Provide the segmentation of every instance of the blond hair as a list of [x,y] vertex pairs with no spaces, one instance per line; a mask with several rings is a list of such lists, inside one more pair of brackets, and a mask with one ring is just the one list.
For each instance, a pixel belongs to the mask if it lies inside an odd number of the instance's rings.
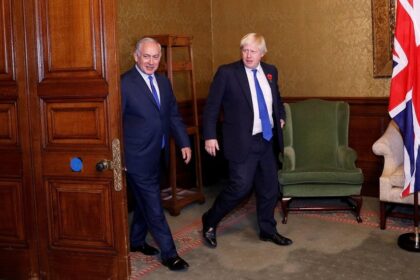
[[263,54],[267,53],[267,49],[266,44],[264,37],[260,34],[256,33],[249,33],[242,37],[242,38],[240,42],[240,49],[242,50],[244,46],[253,43],[255,43],[262,54]]

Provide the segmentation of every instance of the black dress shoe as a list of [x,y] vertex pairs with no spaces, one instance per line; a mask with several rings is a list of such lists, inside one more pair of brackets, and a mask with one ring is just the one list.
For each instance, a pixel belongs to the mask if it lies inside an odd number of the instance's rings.
[[146,255],[150,256],[159,254],[159,250],[151,246],[146,243],[144,243],[144,245],[133,247],[130,248],[130,251],[133,252],[140,252]]
[[290,245],[294,242],[292,240],[283,236],[278,233],[274,233],[273,235],[260,234],[260,240],[265,241],[270,241],[278,245],[283,246]]
[[203,230],[202,232],[205,243],[207,245],[212,248],[218,247],[217,246],[216,233],[216,229],[213,227],[209,227],[206,222],[206,212],[202,217]]
[[175,256],[162,261],[162,264],[166,266],[171,270],[174,271],[178,271],[187,269],[189,266],[189,264],[179,256]]

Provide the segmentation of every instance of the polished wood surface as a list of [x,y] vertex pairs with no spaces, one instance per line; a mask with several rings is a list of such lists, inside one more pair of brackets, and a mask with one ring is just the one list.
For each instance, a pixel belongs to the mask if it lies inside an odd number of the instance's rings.
[[[288,220],[288,216],[289,212],[296,211],[351,211],[353,212],[358,223],[362,223],[361,213],[361,209],[363,204],[363,198],[360,194],[347,197],[340,197],[340,203],[336,202],[335,204],[328,204],[322,205],[318,202],[311,202],[299,205],[295,205],[291,202],[295,202],[295,200],[308,201],[314,198],[309,197],[298,197],[296,198],[292,197],[282,198],[280,203],[282,211],[283,216],[282,223],[286,224]],[[325,197],[326,200],[331,200],[331,197]],[[322,199],[322,197],[318,197],[315,199]]]
[[0,71],[0,152],[2,156],[2,164],[0,164],[0,279],[26,279],[39,277],[36,224],[34,183],[31,166],[31,149],[29,119],[30,114],[25,81],[26,77],[25,70],[26,65],[24,44],[25,38],[23,1],[3,0],[0,4],[1,15],[0,20]]
[[[128,247],[128,225],[125,187],[113,170],[97,171],[96,164],[102,160],[111,160],[115,163],[118,154],[114,139],[121,139],[121,123],[116,34],[116,1],[23,0],[17,1],[0,1],[5,16],[0,22],[3,33],[0,50],[4,54],[0,60],[0,149],[7,164],[0,166],[0,279],[125,279],[129,278]],[[82,166],[79,170],[70,164],[72,159],[79,159]]]
[[[176,96],[178,88],[178,83],[182,85],[180,89],[189,96],[182,103],[181,114],[184,118],[185,123],[187,127],[187,132],[190,137],[192,147],[192,157],[191,164],[195,170],[193,171],[184,165],[182,161],[182,155],[179,153],[173,139],[170,140],[170,151],[169,174],[168,186],[164,186],[161,194],[163,207],[168,210],[170,214],[176,216],[180,214],[181,209],[190,204],[195,202],[204,203],[205,199],[203,191],[202,171],[201,162],[201,147],[197,101],[197,97],[193,67],[193,56],[192,37],[184,35],[148,35],[145,37],[151,37],[158,41],[162,47],[162,59],[158,72],[164,73],[171,82]],[[188,176],[184,176],[187,180],[182,180],[183,176],[188,169],[189,169]],[[195,181],[191,184],[191,177]],[[184,74],[179,76],[176,74]]]

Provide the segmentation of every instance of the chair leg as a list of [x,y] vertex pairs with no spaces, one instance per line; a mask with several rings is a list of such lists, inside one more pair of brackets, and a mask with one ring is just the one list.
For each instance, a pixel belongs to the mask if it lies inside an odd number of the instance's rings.
[[382,230],[386,229],[386,203],[382,201],[380,201],[380,229]]
[[285,224],[287,223],[288,215],[288,206],[290,202],[291,198],[284,198],[284,196],[281,200],[281,207],[283,215],[282,223]]
[[352,199],[355,201],[356,205],[355,211],[356,215],[356,219],[358,223],[362,223],[361,213],[362,203],[363,205],[363,200],[362,196],[358,195],[356,196],[352,196]]

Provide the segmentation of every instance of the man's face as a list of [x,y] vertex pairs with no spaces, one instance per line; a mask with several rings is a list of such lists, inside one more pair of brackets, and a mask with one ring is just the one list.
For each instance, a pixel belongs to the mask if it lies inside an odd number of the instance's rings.
[[146,74],[151,75],[156,71],[159,65],[161,54],[159,46],[156,43],[152,42],[144,42],[141,46],[140,50],[137,50],[134,54],[134,58],[140,70]]
[[257,45],[255,43],[251,43],[243,46],[241,50],[242,58],[242,60],[246,67],[253,69],[257,67],[259,64],[261,60],[264,55],[259,49]]

